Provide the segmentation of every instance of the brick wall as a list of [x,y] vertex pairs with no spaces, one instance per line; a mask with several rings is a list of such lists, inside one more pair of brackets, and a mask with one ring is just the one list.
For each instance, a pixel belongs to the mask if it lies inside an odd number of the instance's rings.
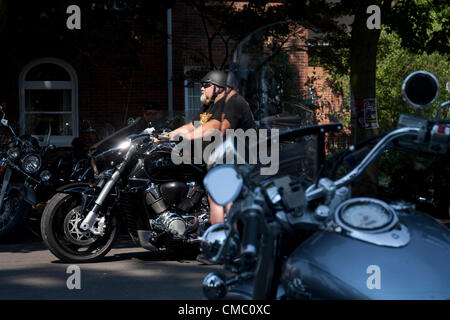
[[[140,54],[140,68],[134,71],[132,79],[124,85],[120,80],[119,67],[106,62],[97,64],[89,69],[79,61],[72,61],[66,57],[58,56],[72,65],[77,73],[78,82],[79,125],[81,133],[85,125],[84,120],[90,120],[95,129],[108,128],[116,130],[124,125],[128,117],[140,116],[143,105],[150,101],[156,102],[164,109],[168,109],[167,62],[167,40],[164,36],[166,32],[166,20],[164,16],[160,22],[162,36],[146,39],[144,45],[144,49]],[[185,107],[184,94],[184,66],[203,66],[208,68],[208,61],[201,57],[201,53],[208,56],[208,44],[203,24],[198,13],[183,1],[177,1],[172,12],[173,30],[173,99],[174,111],[183,112]],[[14,66],[7,72],[7,80],[3,79],[0,91],[0,103],[7,103],[8,115],[11,122],[17,122],[19,106],[18,91],[18,76],[22,67],[30,61],[39,57],[30,53],[29,59],[20,65]],[[294,80],[298,82],[300,88],[306,89],[304,85],[313,70],[308,64],[307,52],[298,52],[291,55],[290,61],[298,71],[298,76]],[[224,45],[218,37],[213,44],[214,63],[219,66],[224,58]],[[333,102],[340,101],[327,91],[322,97]],[[316,68],[316,72],[322,75],[323,71]],[[209,32],[213,31],[210,26]]]
[[124,84],[121,80],[118,67],[104,64],[98,66],[93,70],[78,70],[79,88],[79,116],[81,125],[83,120],[90,120],[98,126],[103,126],[107,123],[111,124],[115,129],[122,127],[128,117],[133,117],[140,116],[142,112],[142,108],[147,102],[152,101],[158,104],[163,108],[167,108],[167,52],[166,41],[155,39],[147,39],[140,58],[141,67],[133,72],[132,78]]
[[328,75],[326,70],[322,67],[306,66],[306,73],[308,78],[314,78],[315,80],[313,85],[317,90],[317,94],[319,98],[316,104],[322,107],[322,109],[318,111],[318,116],[324,118],[319,123],[326,123],[330,122],[328,118],[326,118],[326,114],[330,112],[337,112],[339,106],[341,106],[343,102],[342,97],[333,92],[328,83],[327,85],[326,79]]

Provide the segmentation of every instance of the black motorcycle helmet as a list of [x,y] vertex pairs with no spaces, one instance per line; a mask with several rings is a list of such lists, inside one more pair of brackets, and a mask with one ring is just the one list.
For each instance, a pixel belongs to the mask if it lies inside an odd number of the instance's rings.
[[217,95],[225,90],[227,86],[227,73],[223,71],[219,70],[213,70],[209,72],[201,79],[201,83],[204,88],[207,84],[211,84],[215,86],[214,87],[212,98],[212,101],[215,101]]
[[235,72],[229,71],[227,74],[227,80],[226,84],[228,88],[233,89],[237,89],[238,87],[238,82],[236,77],[234,73]]
[[201,83],[210,83],[219,87],[225,88],[227,85],[227,73],[223,71],[219,70],[213,70],[209,72],[201,79]]

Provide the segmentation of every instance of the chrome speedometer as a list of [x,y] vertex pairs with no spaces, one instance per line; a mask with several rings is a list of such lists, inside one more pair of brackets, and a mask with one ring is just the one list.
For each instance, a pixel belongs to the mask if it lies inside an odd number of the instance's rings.
[[385,202],[371,198],[353,198],[342,203],[338,206],[335,212],[335,221],[337,225],[335,231],[349,237],[377,245],[391,247],[401,247],[407,245],[410,241],[410,235],[407,227],[401,223],[395,210]]
[[336,220],[340,224],[363,231],[378,230],[382,229],[387,226],[390,225],[394,218],[394,214],[392,208],[384,202],[375,199],[367,198],[356,198],[343,202],[337,210]]

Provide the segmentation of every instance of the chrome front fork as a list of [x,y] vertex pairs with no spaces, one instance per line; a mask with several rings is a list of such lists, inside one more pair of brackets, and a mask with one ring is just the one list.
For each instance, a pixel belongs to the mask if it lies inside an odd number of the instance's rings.
[[110,192],[119,179],[122,172],[118,168],[113,174],[103,188],[101,192],[97,198],[94,206],[89,212],[86,217],[82,222],[79,228],[84,231],[90,230],[93,234],[99,233],[92,229],[94,225],[98,219],[98,215],[97,213],[100,208]]

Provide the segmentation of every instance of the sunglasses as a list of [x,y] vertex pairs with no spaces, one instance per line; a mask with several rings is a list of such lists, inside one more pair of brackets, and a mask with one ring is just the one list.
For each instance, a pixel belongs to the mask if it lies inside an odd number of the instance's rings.
[[212,84],[213,83],[206,82],[202,82],[201,84],[203,88],[207,88],[211,86]]

